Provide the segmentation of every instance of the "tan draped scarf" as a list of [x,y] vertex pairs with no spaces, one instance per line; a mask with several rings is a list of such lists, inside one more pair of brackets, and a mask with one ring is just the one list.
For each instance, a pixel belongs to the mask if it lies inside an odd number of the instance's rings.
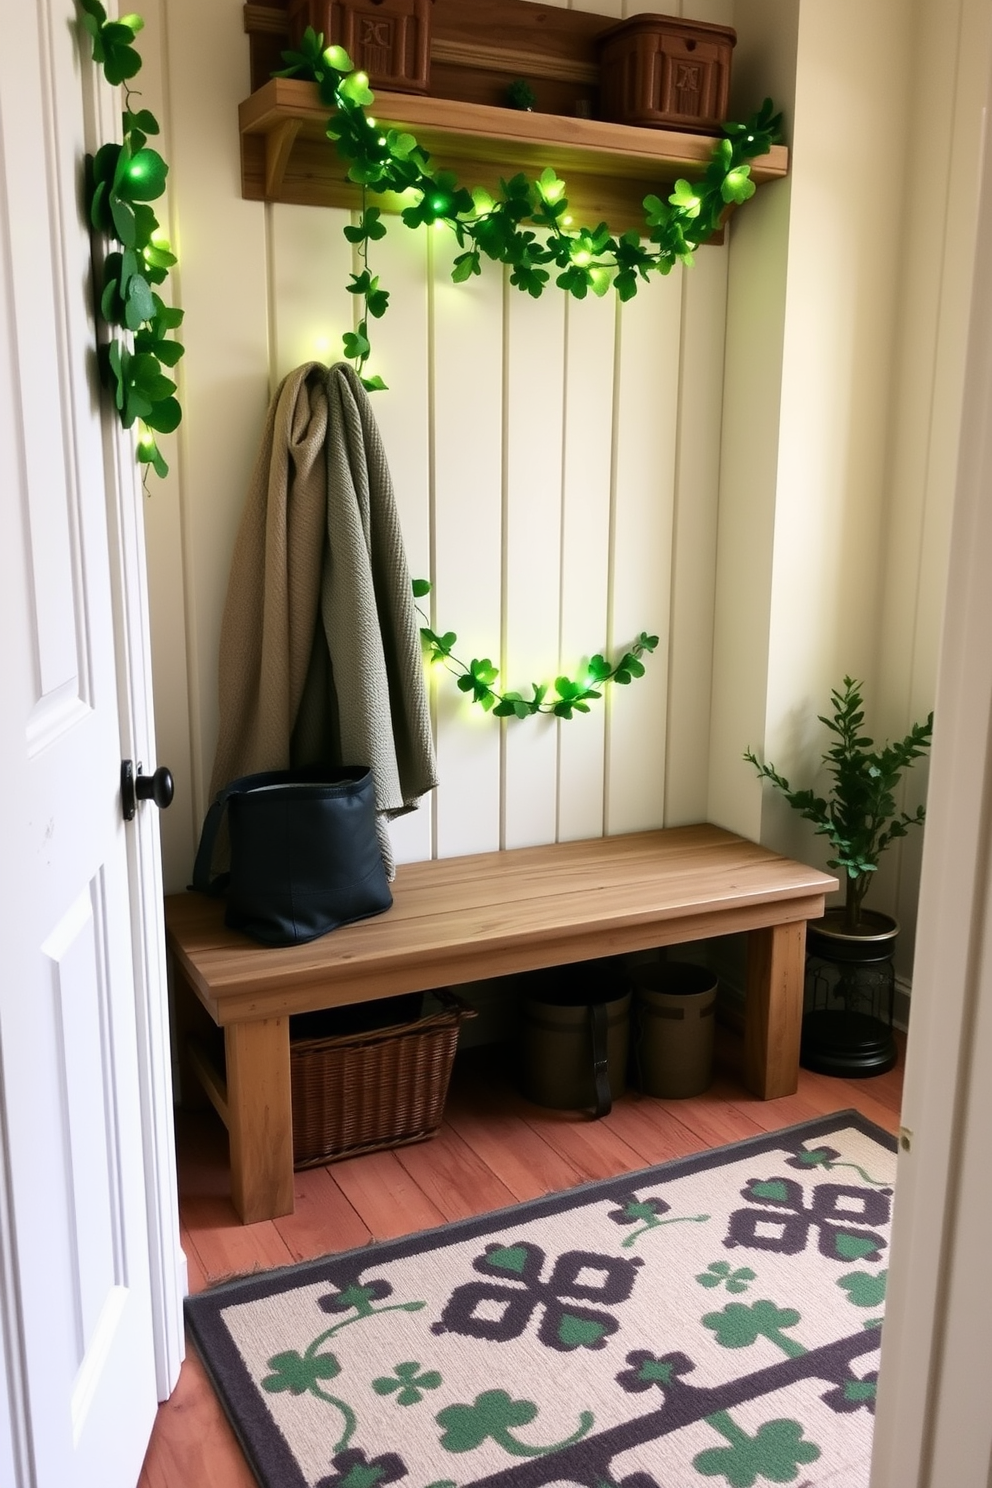
[[237,775],[316,762],[371,766],[384,860],[392,877],[392,855],[384,820],[415,808],[420,797],[436,785],[436,770],[418,627],[388,465],[368,397],[351,365],[308,363],[286,376],[271,403],[236,542],[221,630],[219,686],[220,725],[211,783],[212,795]]

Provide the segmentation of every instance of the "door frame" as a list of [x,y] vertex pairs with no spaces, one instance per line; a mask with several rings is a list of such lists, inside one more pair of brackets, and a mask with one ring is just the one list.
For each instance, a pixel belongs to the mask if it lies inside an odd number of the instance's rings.
[[[180,1243],[174,1123],[172,1056],[164,923],[164,894],[158,809],[144,801],[126,829],[135,1005],[156,1380],[159,1401],[167,1399],[176,1385],[185,1352],[183,1302],[188,1290],[186,1258]],[[100,411],[107,477],[107,511],[117,666],[121,756],[150,773],[156,768],[151,653],[143,491],[133,432],[122,429],[107,395],[102,398]],[[98,134],[102,140],[120,139],[119,92],[96,78],[95,85]],[[81,43],[84,68],[94,68]]]
[[987,85],[974,279],[944,627],[939,668],[914,973],[914,994],[903,1098],[892,1248],[871,1479],[872,1488],[988,1488],[992,1434],[988,1383],[992,1369],[992,1296],[972,1281],[992,1215],[982,1137],[992,1131],[992,1094],[986,1072],[992,1067],[992,589],[987,578],[992,557],[992,189],[992,150],[987,149],[992,80]]

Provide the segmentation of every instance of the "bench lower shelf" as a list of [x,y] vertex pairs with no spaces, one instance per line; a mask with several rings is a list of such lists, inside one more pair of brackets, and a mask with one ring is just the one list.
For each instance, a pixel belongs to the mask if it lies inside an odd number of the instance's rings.
[[245,1223],[293,1212],[293,1161],[289,1014],[612,954],[747,931],[748,963],[745,1008],[745,1084],[763,1100],[793,1093],[797,1086],[806,922],[823,914],[825,893],[837,886],[835,879],[712,826],[704,825],[404,866],[396,878],[393,909],[377,919],[344,928],[308,946],[274,950],[256,946],[223,926],[223,905],[191,894],[166,900],[167,935],[175,989],[188,988],[225,1035],[226,1089],[194,1054],[192,1066],[229,1128],[233,1203]]

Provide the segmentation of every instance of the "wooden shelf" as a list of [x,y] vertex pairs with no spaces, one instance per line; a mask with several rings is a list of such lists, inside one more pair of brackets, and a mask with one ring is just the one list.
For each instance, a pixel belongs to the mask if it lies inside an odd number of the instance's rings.
[[[604,219],[615,232],[643,226],[642,199],[677,179],[699,177],[710,160],[716,139],[705,135],[642,128],[558,115],[524,112],[449,99],[377,91],[374,116],[385,126],[410,130],[443,168],[455,171],[461,184],[495,190],[500,180],[522,170],[532,175],[550,163],[566,181],[571,213],[578,224],[593,225]],[[346,167],[324,134],[328,115],[314,84],[278,77],[267,82],[240,105],[243,195],[246,199],[353,208],[360,204],[360,189],[345,179]],[[752,165],[752,178],[759,184],[787,175],[788,150],[779,144]],[[375,196],[377,206],[397,211],[400,199]]]

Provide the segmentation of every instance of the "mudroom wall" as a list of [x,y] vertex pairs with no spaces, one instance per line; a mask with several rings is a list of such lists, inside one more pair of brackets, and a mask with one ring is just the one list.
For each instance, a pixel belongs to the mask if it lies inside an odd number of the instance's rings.
[[[642,629],[661,637],[642,680],[612,691],[584,718],[500,722],[472,707],[440,668],[430,678],[441,783],[432,802],[394,827],[400,861],[709,819],[821,862],[822,850],[762,794],[739,757],[748,743],[802,775],[823,747],[814,721],[832,682],[852,670],[873,690],[883,731],[900,732],[931,698],[951,476],[939,464],[953,456],[958,303],[966,303],[969,222],[952,234],[916,222],[907,161],[921,147],[928,158],[927,193],[967,189],[968,79],[983,41],[977,0],[949,0],[957,28],[937,34],[938,0],[859,7],[851,0],[686,0],[665,10],[737,26],[733,112],[749,111],[769,92],[784,109],[793,165],[788,180],[764,187],[735,217],[723,246],[701,249],[694,267],[651,282],[630,304],[520,295],[493,265],[469,285],[451,284],[452,238],[442,231],[411,232],[394,219],[374,265],[393,298],[375,338],[375,367],[390,387],[373,401],[390,460],[412,574],[432,580],[431,623],[458,632],[460,656],[491,656],[510,688],[575,670],[591,653],[621,649]],[[216,732],[217,643],[231,552],[265,407],[278,379],[303,360],[333,360],[356,307],[344,287],[353,262],[340,211],[242,201],[236,107],[250,87],[241,0],[150,0],[142,42],[149,100],[164,116],[178,298],[184,307],[183,423],[147,505],[159,758],[175,770],[178,800],[163,820],[167,888],[186,884],[204,808]],[[889,896],[915,899],[916,859],[909,852]],[[657,6],[586,0],[607,18]],[[913,108],[925,72],[929,88],[926,130]]]

